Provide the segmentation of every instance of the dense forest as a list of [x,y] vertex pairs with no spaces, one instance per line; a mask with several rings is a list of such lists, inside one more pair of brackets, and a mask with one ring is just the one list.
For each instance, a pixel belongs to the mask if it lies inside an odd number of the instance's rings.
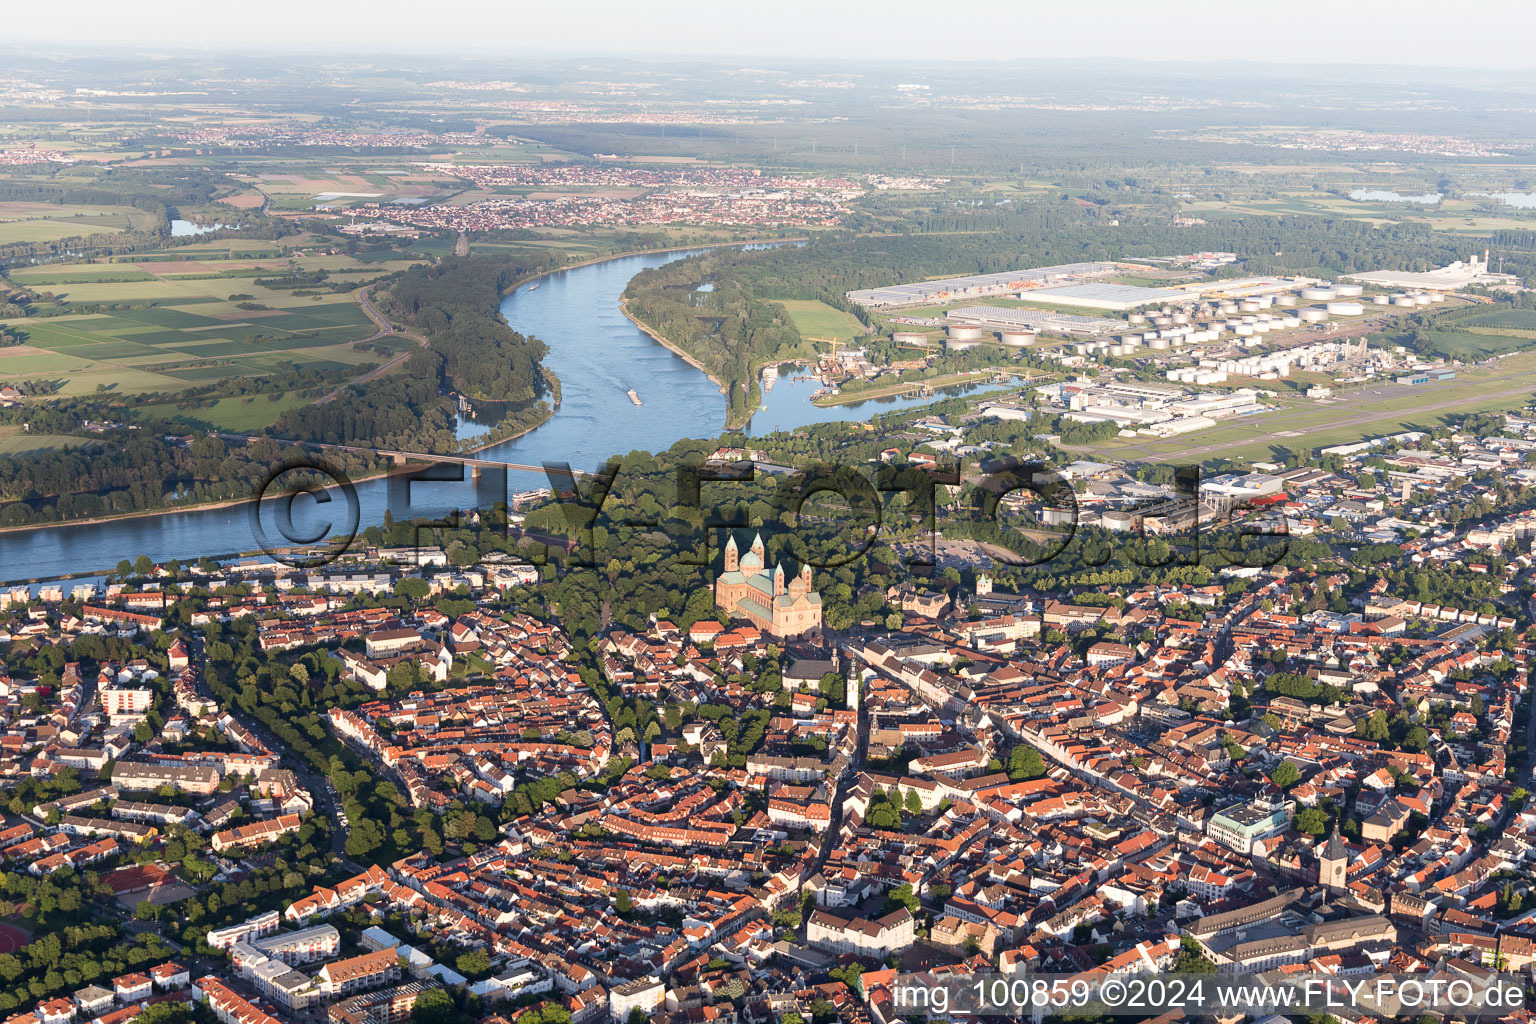
[[757,407],[759,396],[753,368],[772,359],[814,355],[783,308],[763,296],[773,294],[773,285],[742,271],[753,264],[740,261],[741,249],[714,249],[704,254],[640,272],[629,284],[624,296],[625,309],[631,316],[700,363],[708,374],[727,390],[729,398],[727,426],[741,426]]
[[417,266],[405,271],[383,299],[385,314],[419,329],[429,339],[432,352],[441,359],[441,372],[465,397],[475,400],[523,404],[533,402],[545,392],[545,381],[538,364],[548,350],[542,342],[513,332],[497,311],[503,294],[512,285],[544,265],[517,257],[468,256],[447,258],[436,264]]
[[[275,442],[260,442],[244,447],[231,446],[216,437],[201,436],[186,444],[151,430],[114,429],[103,434],[100,441],[66,451],[53,451],[38,456],[0,460],[0,526],[16,526],[145,511],[173,506],[184,507],[207,502],[253,498],[255,483],[263,479],[271,467],[303,452]],[[352,476],[365,474],[373,466],[365,460],[349,457],[335,460],[338,469]]]

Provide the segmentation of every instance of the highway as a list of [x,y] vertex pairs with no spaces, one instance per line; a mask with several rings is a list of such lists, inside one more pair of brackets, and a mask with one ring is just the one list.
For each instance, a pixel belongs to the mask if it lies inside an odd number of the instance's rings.
[[[359,344],[376,340],[387,335],[398,334],[425,348],[428,343],[426,338],[413,332],[398,330],[375,307],[369,294],[372,285],[364,285],[352,293],[366,315],[378,328],[375,334],[361,340]],[[319,405],[328,403],[353,386],[365,383],[392,370],[405,362],[412,353],[407,350],[344,384],[317,400],[314,404]]]

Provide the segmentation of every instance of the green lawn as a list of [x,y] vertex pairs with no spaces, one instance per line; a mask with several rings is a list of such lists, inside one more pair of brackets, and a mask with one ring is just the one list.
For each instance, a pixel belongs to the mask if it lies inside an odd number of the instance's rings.
[[69,435],[41,433],[37,434],[25,433],[20,426],[0,426],[0,456],[17,456],[78,447],[95,443],[93,439]]
[[809,340],[826,340],[844,342],[863,336],[866,332],[864,326],[853,316],[817,300],[770,299],[784,307],[802,336]]

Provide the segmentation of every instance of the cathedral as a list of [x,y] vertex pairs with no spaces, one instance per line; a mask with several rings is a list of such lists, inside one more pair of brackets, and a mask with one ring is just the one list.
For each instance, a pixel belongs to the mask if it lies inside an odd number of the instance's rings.
[[763,632],[783,637],[796,636],[822,627],[821,596],[811,588],[812,573],[809,565],[802,566],[800,573],[788,582],[781,565],[775,565],[771,571],[766,568],[764,544],[759,533],[745,555],[740,554],[734,535],[730,537],[724,551],[724,570],[715,580],[715,606],[730,615],[750,621]]

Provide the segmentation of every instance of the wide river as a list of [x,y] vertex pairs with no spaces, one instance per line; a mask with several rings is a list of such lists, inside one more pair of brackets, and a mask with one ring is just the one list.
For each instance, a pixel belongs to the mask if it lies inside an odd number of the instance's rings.
[[[618,302],[629,280],[639,271],[688,256],[688,252],[623,257],[559,272],[520,287],[504,299],[500,310],[514,330],[543,339],[550,350],[545,362],[562,381],[562,402],[556,413],[535,431],[482,452],[483,457],[530,465],[563,460],[579,471],[597,469],[607,457],[636,450],[663,451],[680,439],[715,437],[724,429],[726,398],[708,378],[635,327],[620,311]],[[258,551],[262,546],[251,524],[248,505],[165,514],[86,525],[46,527],[0,534],[0,579],[14,581],[102,571],[143,554],[158,562]],[[885,399],[823,409],[810,404],[809,395],[819,384],[786,376],[779,379],[746,431],[754,436],[833,420],[851,420],[922,404],[933,399]],[[477,504],[472,483],[416,483],[407,496],[381,479],[356,484],[361,526],[380,523],[388,507],[397,520],[438,515]],[[342,520],[340,500],[327,508],[302,497],[294,506],[294,524],[304,531]],[[511,492],[549,485],[543,474],[510,471],[507,486]],[[268,536],[278,536],[269,513],[262,516]],[[625,393],[633,387],[644,404],[635,406]]]

